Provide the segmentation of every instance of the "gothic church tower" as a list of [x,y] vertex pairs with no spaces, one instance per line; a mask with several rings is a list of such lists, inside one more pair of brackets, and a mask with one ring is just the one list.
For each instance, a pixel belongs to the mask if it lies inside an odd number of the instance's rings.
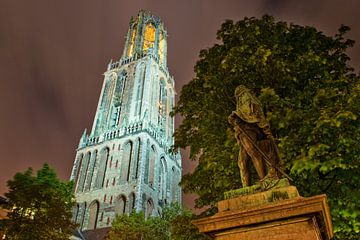
[[147,216],[160,214],[163,206],[172,202],[181,202],[181,190],[178,184],[181,177],[181,155],[169,153],[169,149],[173,144],[174,120],[169,114],[174,105],[174,78],[168,73],[167,62],[167,32],[161,20],[147,12],[141,11],[136,18],[131,19],[122,57],[117,61],[110,62],[104,75],[104,80],[91,132],[84,131],[79,143],[71,176],[75,184],[75,193],[77,204],[74,214],[74,218],[82,230],[109,227],[116,214],[130,213],[134,209],[138,211],[143,210]]

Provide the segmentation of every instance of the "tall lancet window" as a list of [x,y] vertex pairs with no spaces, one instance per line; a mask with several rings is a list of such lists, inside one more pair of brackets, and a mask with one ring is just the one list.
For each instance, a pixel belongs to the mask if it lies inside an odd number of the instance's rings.
[[84,156],[83,154],[80,154],[77,159],[75,165],[74,172],[76,172],[75,179],[74,177],[74,182],[77,183],[80,173],[80,171],[82,167],[82,163]]
[[131,168],[132,162],[132,158],[133,144],[130,140],[124,147],[123,150],[123,154],[121,164],[120,180],[124,182],[125,181],[129,181],[130,179]]
[[117,79],[116,84],[113,100],[113,108],[112,121],[111,125],[112,127],[116,127],[119,123],[121,115],[122,106],[124,91],[126,83],[126,76],[127,76],[125,71],[123,71]]
[[87,229],[92,230],[92,229],[96,229],[97,225],[98,216],[99,210],[99,202],[97,201],[95,201],[91,203],[89,209],[89,216],[88,225]]
[[89,163],[91,158],[91,154],[92,153],[88,152],[85,157],[84,162],[81,169],[81,172],[77,188],[77,192],[82,192],[84,190],[85,180],[87,176],[87,170],[88,172]]
[[116,80],[117,76],[116,74],[111,74],[106,82],[101,105],[102,105],[103,109],[108,110],[109,107],[111,102],[113,93]]
[[160,32],[159,39],[159,45],[158,52],[159,58],[161,63],[164,63],[164,57],[165,59],[164,53],[165,41],[164,37],[163,32]]
[[111,107],[112,97],[114,92],[117,75],[114,73],[110,75],[106,81],[104,90],[101,102],[101,109],[103,113],[102,112],[101,118],[101,122],[100,129],[104,130],[105,127],[107,127],[109,114],[111,112],[110,105]]
[[167,177],[167,171],[166,162],[164,157],[163,156],[160,160],[160,164],[158,184],[159,200],[164,201],[162,202],[166,204],[166,195]]
[[121,215],[125,213],[126,209],[126,197],[122,195],[118,196],[115,202],[115,213],[119,215]]
[[[172,139],[174,119],[172,116],[168,115],[166,116],[167,120],[167,133],[168,139]],[[174,95],[172,91],[173,90],[169,90],[168,105],[169,112],[172,111],[172,110],[174,106],[174,101],[173,97]]]
[[144,86],[144,83],[146,71],[146,67],[143,65],[141,65],[139,69],[139,77],[137,81],[137,95],[136,100],[135,115],[141,117],[142,102]]
[[155,145],[151,146],[150,152],[149,167],[149,185],[152,187],[154,187],[154,181],[155,169],[155,165],[156,155],[155,146],[153,146]]
[[155,37],[156,30],[152,23],[148,23],[146,26],[145,30],[144,39],[143,52],[145,52],[146,53],[149,48],[153,48],[154,47]]
[[104,148],[100,153],[100,159],[99,163],[100,165],[98,170],[97,175],[95,186],[95,189],[103,188],[104,184],[106,173],[108,163],[109,153],[109,148]]
[[137,25],[134,25],[131,32],[131,36],[129,45],[128,49],[127,56],[130,57],[133,55],[134,51],[135,42],[135,38],[137,27]]
[[166,101],[167,95],[166,90],[165,83],[163,79],[161,79],[160,82],[159,90],[158,109],[158,125],[164,127],[165,119],[166,121],[167,110]]

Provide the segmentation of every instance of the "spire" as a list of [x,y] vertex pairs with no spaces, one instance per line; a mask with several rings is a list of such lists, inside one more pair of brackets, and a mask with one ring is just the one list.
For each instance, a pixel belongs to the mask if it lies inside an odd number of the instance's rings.
[[87,142],[87,137],[88,139],[87,134],[87,129],[85,128],[83,133],[80,139],[78,147],[79,148],[85,147]]

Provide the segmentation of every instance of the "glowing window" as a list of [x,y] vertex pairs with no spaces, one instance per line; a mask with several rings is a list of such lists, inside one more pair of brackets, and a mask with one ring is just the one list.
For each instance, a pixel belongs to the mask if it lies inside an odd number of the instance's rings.
[[153,48],[155,40],[155,36],[156,30],[152,23],[150,23],[146,25],[145,33],[144,36],[144,40],[143,51],[146,52],[149,48]]
[[165,62],[164,61],[164,48],[165,42],[164,37],[162,32],[161,31],[160,36],[158,53],[160,60],[161,63]]
[[137,28],[136,24],[133,28],[131,35],[131,39],[130,44],[128,50],[128,57],[131,57],[132,56],[134,52],[135,37],[135,33]]

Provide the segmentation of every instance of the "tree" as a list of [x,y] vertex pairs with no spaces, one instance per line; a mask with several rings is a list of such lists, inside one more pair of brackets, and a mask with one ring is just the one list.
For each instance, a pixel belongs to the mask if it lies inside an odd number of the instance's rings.
[[74,204],[74,197],[72,193],[73,186],[72,182],[63,182],[58,179],[54,170],[49,167],[48,164],[44,164],[42,168],[38,171],[36,176],[33,176],[33,170],[30,168],[23,173],[16,173],[13,179],[6,182],[10,191],[4,194],[8,200],[6,207],[10,211],[8,214],[9,219],[3,220],[3,225],[7,239],[20,239],[25,240],[29,239],[49,240],[47,239],[58,240],[64,240],[69,238],[75,228],[75,224],[71,221],[72,213],[72,208]]
[[198,232],[198,229],[191,222],[193,216],[189,210],[183,210],[177,203],[173,203],[164,207],[161,216],[150,217],[146,220],[143,212],[133,212],[129,215],[125,214],[117,216],[112,223],[112,227],[107,238],[109,240],[151,240],[155,239],[164,240],[207,240],[208,238],[204,235]]
[[176,216],[171,222],[171,240],[209,240],[211,239],[204,234],[200,233],[197,227],[191,222],[194,218],[195,217],[190,211],[186,210],[181,213],[181,214]]
[[169,205],[165,206],[162,212],[161,218],[170,223],[170,240],[206,240],[210,239],[205,235],[199,232],[198,228],[191,222],[196,217],[190,210],[184,209],[177,203],[172,203]]
[[148,227],[148,223],[147,225],[143,211],[138,213],[134,211],[129,215],[125,214],[121,215],[117,215],[117,216],[112,223],[112,228],[109,233],[109,235],[106,239],[113,240],[130,240],[147,239],[143,237],[147,233]]
[[170,239],[170,222],[160,217],[150,217],[146,220],[143,212],[139,212],[133,211],[130,215],[124,214],[117,216],[112,223],[112,227],[107,238],[109,240],[150,240],[154,239],[165,240]]
[[281,157],[285,164],[286,172],[290,174],[303,197],[326,193],[328,197],[337,239],[355,239],[360,229],[360,194],[359,190],[360,178],[359,174],[360,170],[360,87],[359,78],[348,64],[349,58],[345,51],[355,43],[343,36],[350,29],[342,25],[334,37],[326,36],[312,27],[307,27],[275,21],[272,16],[265,16],[260,19],[248,18],[235,23],[229,20],[223,23],[216,36],[220,43],[200,52],[200,57],[195,67],[196,77],[182,88],[178,105],[172,114],[182,114],[184,120],[175,133],[176,147],[190,147],[190,158],[199,162],[194,172],[184,176],[181,183],[184,191],[198,194],[196,207],[212,206],[223,197],[223,192],[241,187],[237,161],[238,150],[232,129],[226,119],[235,108],[234,90],[240,83],[251,89],[263,104],[264,110],[280,150]]

